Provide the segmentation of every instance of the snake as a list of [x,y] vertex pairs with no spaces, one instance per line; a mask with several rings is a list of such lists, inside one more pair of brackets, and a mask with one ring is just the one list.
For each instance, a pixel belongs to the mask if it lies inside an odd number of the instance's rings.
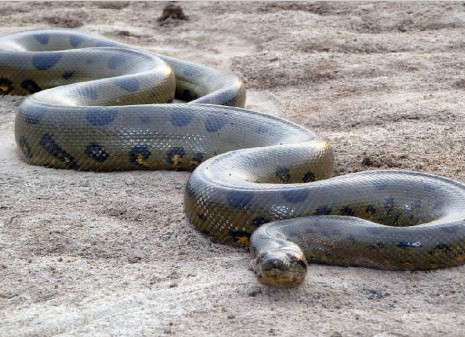
[[249,247],[252,257],[251,268],[264,285],[294,287],[304,283],[309,263],[364,267],[391,270],[428,270],[457,266],[465,263],[465,185],[451,179],[427,173],[401,170],[370,170],[333,177],[334,153],[331,144],[311,130],[286,120],[244,108],[246,96],[245,87],[239,77],[228,72],[143,50],[96,34],[70,29],[42,29],[11,33],[0,37],[0,91],[2,95],[25,95],[15,118],[15,139],[24,160],[29,164],[61,169],[101,171],[136,170],[181,170],[192,171],[185,188],[184,207],[188,222],[215,242]]

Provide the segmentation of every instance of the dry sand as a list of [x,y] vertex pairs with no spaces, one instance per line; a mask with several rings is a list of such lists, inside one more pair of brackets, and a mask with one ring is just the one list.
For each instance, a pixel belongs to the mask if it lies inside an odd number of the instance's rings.
[[[250,259],[246,251],[216,244],[191,228],[183,213],[183,190],[190,173],[164,172],[83,173],[28,166],[19,156],[13,137],[14,114],[21,97],[2,97],[0,107],[0,336],[9,336],[431,336],[465,336],[465,267],[428,272],[398,272],[311,265],[307,281],[298,289],[287,290],[262,287],[247,268]],[[247,107],[278,115],[315,130],[333,143],[337,158],[335,174],[381,168],[400,168],[440,174],[465,183],[464,123],[465,66],[464,49],[465,7],[463,3],[258,3],[180,3],[190,20],[160,24],[156,21],[166,3],[60,3],[56,2],[14,3],[1,2],[1,33],[44,27],[72,27],[98,33],[146,49],[228,70],[241,76],[250,92]]]

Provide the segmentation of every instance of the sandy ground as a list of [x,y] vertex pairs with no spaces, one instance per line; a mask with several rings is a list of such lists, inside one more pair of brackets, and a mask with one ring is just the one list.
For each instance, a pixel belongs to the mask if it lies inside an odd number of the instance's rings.
[[[259,336],[465,336],[464,267],[430,272],[398,272],[311,265],[307,281],[298,289],[287,290],[262,287],[247,268],[250,258],[246,251],[216,244],[191,228],[183,213],[183,192],[189,173],[163,172],[82,173],[28,166],[20,158],[13,137],[14,114],[21,97],[2,97],[0,103],[0,336]],[[247,107],[278,115],[313,129],[331,141],[336,151],[336,174],[379,168],[403,168],[439,174],[465,182],[464,121],[465,62],[464,53],[465,4],[461,3],[195,3],[180,3],[190,20],[160,24],[156,21],[166,3],[0,3],[1,33],[41,27],[71,27],[99,33],[150,50],[228,70],[242,77],[249,91]]]

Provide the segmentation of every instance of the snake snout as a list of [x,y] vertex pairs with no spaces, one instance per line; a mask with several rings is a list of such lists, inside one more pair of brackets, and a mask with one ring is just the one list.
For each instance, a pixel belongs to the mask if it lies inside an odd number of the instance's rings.
[[268,251],[258,255],[254,262],[255,263],[254,270],[261,282],[268,285],[284,287],[295,287],[301,284],[305,279],[307,267],[307,263],[304,256],[300,254],[296,254],[295,252],[277,251]]

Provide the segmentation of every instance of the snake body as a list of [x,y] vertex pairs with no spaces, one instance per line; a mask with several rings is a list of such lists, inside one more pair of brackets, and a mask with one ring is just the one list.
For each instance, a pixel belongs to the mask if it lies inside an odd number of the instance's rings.
[[[29,95],[20,106],[15,123],[15,140],[29,164],[58,168],[101,171],[143,169],[193,170],[186,187],[184,204],[188,219],[196,228],[219,242],[247,244],[251,240],[250,250],[254,258],[252,266],[261,281],[266,284],[296,286],[304,280],[308,262],[407,270],[443,268],[465,263],[465,186],[450,179],[423,173],[395,170],[361,172],[332,178],[333,154],[331,146],[312,131],[284,120],[241,108],[245,102],[245,85],[235,76],[219,70],[139,50],[103,37],[73,30],[55,29],[14,33],[0,38],[0,93],[15,95]],[[176,98],[190,103],[172,103]]]

